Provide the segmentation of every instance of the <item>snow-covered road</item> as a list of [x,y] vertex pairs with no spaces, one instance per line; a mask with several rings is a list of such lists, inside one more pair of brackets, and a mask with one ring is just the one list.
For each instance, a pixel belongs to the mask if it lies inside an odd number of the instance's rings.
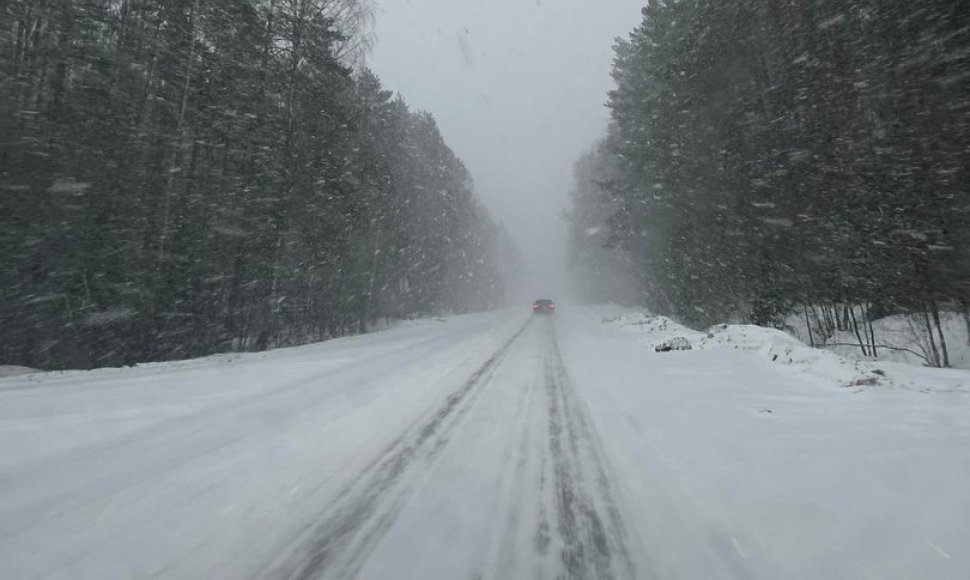
[[[652,353],[631,334],[604,324],[596,310],[568,309],[550,318],[505,311],[409,324],[390,331],[289,350],[84,373],[39,374],[0,380],[0,578],[660,578],[970,578],[970,397],[967,390],[850,390],[740,352]],[[947,385],[970,383],[970,372],[941,374]]]

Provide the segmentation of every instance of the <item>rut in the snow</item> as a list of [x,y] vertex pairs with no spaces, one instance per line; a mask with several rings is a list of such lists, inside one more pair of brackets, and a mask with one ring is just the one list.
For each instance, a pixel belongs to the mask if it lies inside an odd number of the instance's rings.
[[[561,543],[561,558],[567,578],[633,578],[637,577],[627,546],[627,532],[615,502],[606,465],[597,436],[588,419],[582,402],[578,400],[566,373],[557,345],[553,341],[548,348],[545,383],[548,406],[548,435],[551,460],[551,490],[555,512],[555,528]],[[537,547],[548,545],[548,525],[543,518],[537,531]]]
[[410,491],[406,475],[418,464],[425,466],[434,459],[450,439],[452,431],[471,407],[479,389],[512,346],[528,327],[528,322],[486,361],[433,413],[404,433],[358,476],[355,484],[341,491],[319,523],[305,533],[270,576],[292,580],[306,580],[325,577],[344,578],[353,576],[394,521]]

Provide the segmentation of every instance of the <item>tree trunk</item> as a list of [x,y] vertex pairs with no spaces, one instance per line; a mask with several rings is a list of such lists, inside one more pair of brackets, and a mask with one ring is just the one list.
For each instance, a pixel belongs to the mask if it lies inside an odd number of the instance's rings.
[[193,73],[193,62],[195,58],[195,35],[198,16],[199,0],[195,0],[190,13],[189,30],[189,50],[184,72],[182,91],[177,119],[175,143],[173,147],[171,159],[167,168],[168,173],[163,204],[163,210],[161,231],[158,248],[157,267],[160,271],[164,262],[172,219],[173,192],[175,185],[175,174],[172,170],[179,166],[184,156],[181,151],[186,140],[185,119],[189,98]]
[[930,349],[930,353],[931,357],[930,361],[933,367],[940,367],[940,355],[937,349],[934,337],[933,336],[933,331],[929,315],[924,309],[923,316],[927,333],[927,337]]
[[51,107],[56,119],[63,120],[63,100],[68,68],[70,37],[74,21],[74,15],[70,3],[66,3],[64,7],[63,21],[58,35],[57,60],[53,82]]
[[948,350],[941,322],[938,305],[935,299],[931,298],[930,305],[932,316],[937,330],[942,356],[942,366],[948,368],[951,366],[948,354]]
[[866,345],[859,330],[857,319],[855,315],[854,309],[847,306],[843,313],[848,312],[852,325],[855,334],[859,343],[860,348],[864,356],[869,356],[869,353],[866,347]]
[[826,338],[831,338],[832,335],[837,326],[835,322],[834,311],[835,313],[834,306],[828,305],[822,305],[822,315],[819,322],[824,322],[825,328],[825,334]]
[[803,305],[806,326],[810,342],[810,346],[814,347],[815,343],[813,333],[812,326],[807,305]]
[[871,303],[867,302],[865,306],[865,319],[869,330],[869,334],[871,338],[871,348],[872,356],[878,359],[878,353],[876,343],[876,339],[872,317],[871,310]]

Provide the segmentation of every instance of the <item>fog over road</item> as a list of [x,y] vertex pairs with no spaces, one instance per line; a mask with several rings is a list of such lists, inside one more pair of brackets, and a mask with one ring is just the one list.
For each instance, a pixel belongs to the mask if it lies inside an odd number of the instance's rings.
[[[927,411],[908,404],[881,407],[887,427],[859,431],[849,443],[848,459],[869,462],[865,473],[839,468],[847,453],[825,459],[825,425],[853,424],[852,411],[818,413],[835,392],[742,353],[647,354],[630,336],[603,324],[597,311],[566,307],[553,317],[509,311],[411,323],[386,332],[277,352],[81,373],[48,374],[0,380],[0,578],[784,578],[853,577],[875,571],[879,577],[952,577],[967,566],[967,552],[952,544],[967,523],[955,518],[928,518],[921,527],[883,517],[881,503],[837,497],[826,486],[839,479],[862,487],[902,461],[935,480],[934,465],[923,464],[912,432],[895,430]],[[966,501],[966,492],[942,491],[918,509],[940,512]],[[954,410],[948,432],[926,436],[966,441],[967,422]],[[868,440],[894,443],[900,455],[875,459],[864,451]],[[874,520],[884,525],[878,546],[864,542]]]

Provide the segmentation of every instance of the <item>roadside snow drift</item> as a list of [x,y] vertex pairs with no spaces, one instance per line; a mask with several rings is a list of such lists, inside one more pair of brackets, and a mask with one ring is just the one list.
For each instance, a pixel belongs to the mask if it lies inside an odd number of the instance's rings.
[[750,325],[715,325],[702,332],[685,327],[664,316],[657,316],[641,312],[604,308],[602,322],[634,334],[650,349],[656,352],[692,350],[730,350],[746,352],[765,360],[826,379],[845,387],[867,387],[884,386],[920,390],[953,390],[970,386],[967,372],[929,369],[898,362],[862,360],[844,356],[838,352],[808,346],[797,338],[780,330]]

